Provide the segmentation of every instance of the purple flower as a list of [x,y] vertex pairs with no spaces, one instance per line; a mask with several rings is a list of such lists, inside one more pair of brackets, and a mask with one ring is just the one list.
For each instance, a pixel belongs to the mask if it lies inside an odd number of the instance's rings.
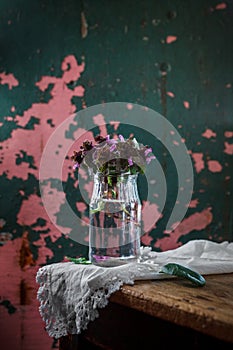
[[112,145],[109,150],[111,151],[109,152],[112,152],[117,148],[116,145],[117,144],[112,144]]
[[146,161],[148,165],[150,163],[152,159],[156,159],[157,158],[153,155],[153,156],[148,157],[147,156]]
[[75,163],[73,166],[73,170],[75,170],[80,167],[80,164],[79,163]]
[[152,148],[147,148],[144,153],[146,157],[151,151],[152,153]]
[[101,256],[93,255],[93,256],[97,262],[100,261],[104,261],[109,259],[109,257],[107,256]]
[[118,141],[114,139],[110,139],[110,137],[111,136],[107,135],[106,140],[107,144],[110,145],[116,144]]
[[[79,169],[82,164],[92,170],[92,173],[99,171],[108,176],[109,172],[117,174],[123,171],[128,171],[132,173],[138,172],[143,174],[145,165],[150,163],[154,159],[156,159],[152,152],[152,147],[138,143],[136,139],[131,137],[127,139],[122,135],[120,133],[118,136],[113,138],[109,135],[105,137],[98,135],[94,138],[97,144],[93,145],[91,141],[86,140],[82,144],[79,151],[73,151],[73,155],[71,157],[74,163],[73,169]],[[138,159],[138,164],[135,163],[134,159]],[[112,153],[112,159],[107,159]],[[103,164],[103,160],[105,160],[104,166]]]
[[132,158],[128,158],[128,162],[129,166],[132,166],[133,164]]

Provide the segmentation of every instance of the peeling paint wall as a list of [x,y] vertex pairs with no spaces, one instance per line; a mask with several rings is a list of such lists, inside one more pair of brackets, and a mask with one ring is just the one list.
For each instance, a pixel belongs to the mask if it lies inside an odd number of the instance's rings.
[[[129,110],[133,103],[144,105],[162,114],[176,127],[187,147],[193,163],[194,173],[194,187],[193,196],[184,219],[172,233],[165,232],[164,228],[175,199],[173,189],[173,172],[166,151],[159,146],[155,149],[171,187],[164,212],[155,207],[155,214],[160,217],[155,228],[142,236],[142,243],[158,251],[173,249],[192,239],[208,239],[218,242],[233,240],[232,182],[233,170],[233,100],[232,96],[233,58],[233,32],[232,28],[233,2],[212,0],[200,1],[128,1],[123,2],[100,0],[95,2],[88,0],[10,1],[2,0],[0,6],[0,200],[0,264],[1,268],[0,307],[0,328],[2,349],[45,350],[59,347],[56,341],[48,337],[38,311],[35,277],[38,268],[43,265],[64,260],[64,255],[75,256],[86,256],[87,248],[69,239],[53,225],[41,203],[38,179],[41,155],[48,139],[57,126],[71,114],[102,102],[127,102]],[[88,215],[87,206],[76,194],[77,177],[69,171],[64,180],[69,191],[70,199],[84,218]],[[113,119],[108,128],[99,132],[118,132],[128,136],[132,132]],[[53,184],[47,191],[56,191],[59,198],[63,196]],[[54,215],[63,209],[54,203]],[[102,122],[98,117],[94,123],[101,126]],[[68,160],[64,163],[70,171]],[[88,183],[85,190],[91,192]]]

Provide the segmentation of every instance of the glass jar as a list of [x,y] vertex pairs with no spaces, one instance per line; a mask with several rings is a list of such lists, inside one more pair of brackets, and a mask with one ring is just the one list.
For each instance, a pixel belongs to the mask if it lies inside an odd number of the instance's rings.
[[141,203],[138,192],[137,183],[137,174],[133,175],[126,173],[118,175],[112,175],[104,176],[100,173],[94,174],[94,183],[92,195],[90,203],[90,210],[89,215],[90,219],[89,234],[89,260],[96,265],[109,267],[124,264],[131,262],[138,261],[140,257],[141,216]]

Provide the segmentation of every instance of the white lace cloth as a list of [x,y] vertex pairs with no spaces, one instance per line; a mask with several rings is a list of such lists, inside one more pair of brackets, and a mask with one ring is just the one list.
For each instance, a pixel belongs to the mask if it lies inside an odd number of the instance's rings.
[[142,252],[142,262],[138,263],[132,263],[116,267],[110,267],[106,268],[93,265],[81,265],[70,262],[65,262],[48,265],[40,268],[37,273],[36,280],[39,285],[37,297],[40,302],[39,310],[42,318],[45,322],[47,331],[50,336],[56,338],[70,334],[78,334],[83,330],[87,328],[88,323],[98,317],[99,314],[98,309],[105,307],[111,294],[119,289],[124,284],[134,284],[134,280],[159,279],[168,278],[168,275],[158,273],[162,266],[171,262],[181,264],[194,270],[204,275],[219,273],[229,273],[233,272],[233,243],[224,242],[222,243],[217,243],[205,240],[193,240],[176,249],[163,252],[154,252],[148,247],[141,248]]

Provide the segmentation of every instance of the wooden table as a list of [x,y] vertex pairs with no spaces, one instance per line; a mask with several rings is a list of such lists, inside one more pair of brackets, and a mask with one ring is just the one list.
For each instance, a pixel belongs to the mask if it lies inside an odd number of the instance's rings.
[[159,346],[167,347],[185,345],[189,349],[202,349],[202,345],[207,349],[218,346],[222,349],[233,349],[233,274],[222,274],[205,276],[207,284],[203,287],[196,287],[186,280],[178,279],[147,281],[137,281],[133,286],[125,285],[110,297],[109,305],[100,311],[100,317],[89,324],[88,329],[78,336],[74,335],[61,338],[59,342],[59,350],[90,349],[115,349],[119,350],[151,347],[155,349]]

